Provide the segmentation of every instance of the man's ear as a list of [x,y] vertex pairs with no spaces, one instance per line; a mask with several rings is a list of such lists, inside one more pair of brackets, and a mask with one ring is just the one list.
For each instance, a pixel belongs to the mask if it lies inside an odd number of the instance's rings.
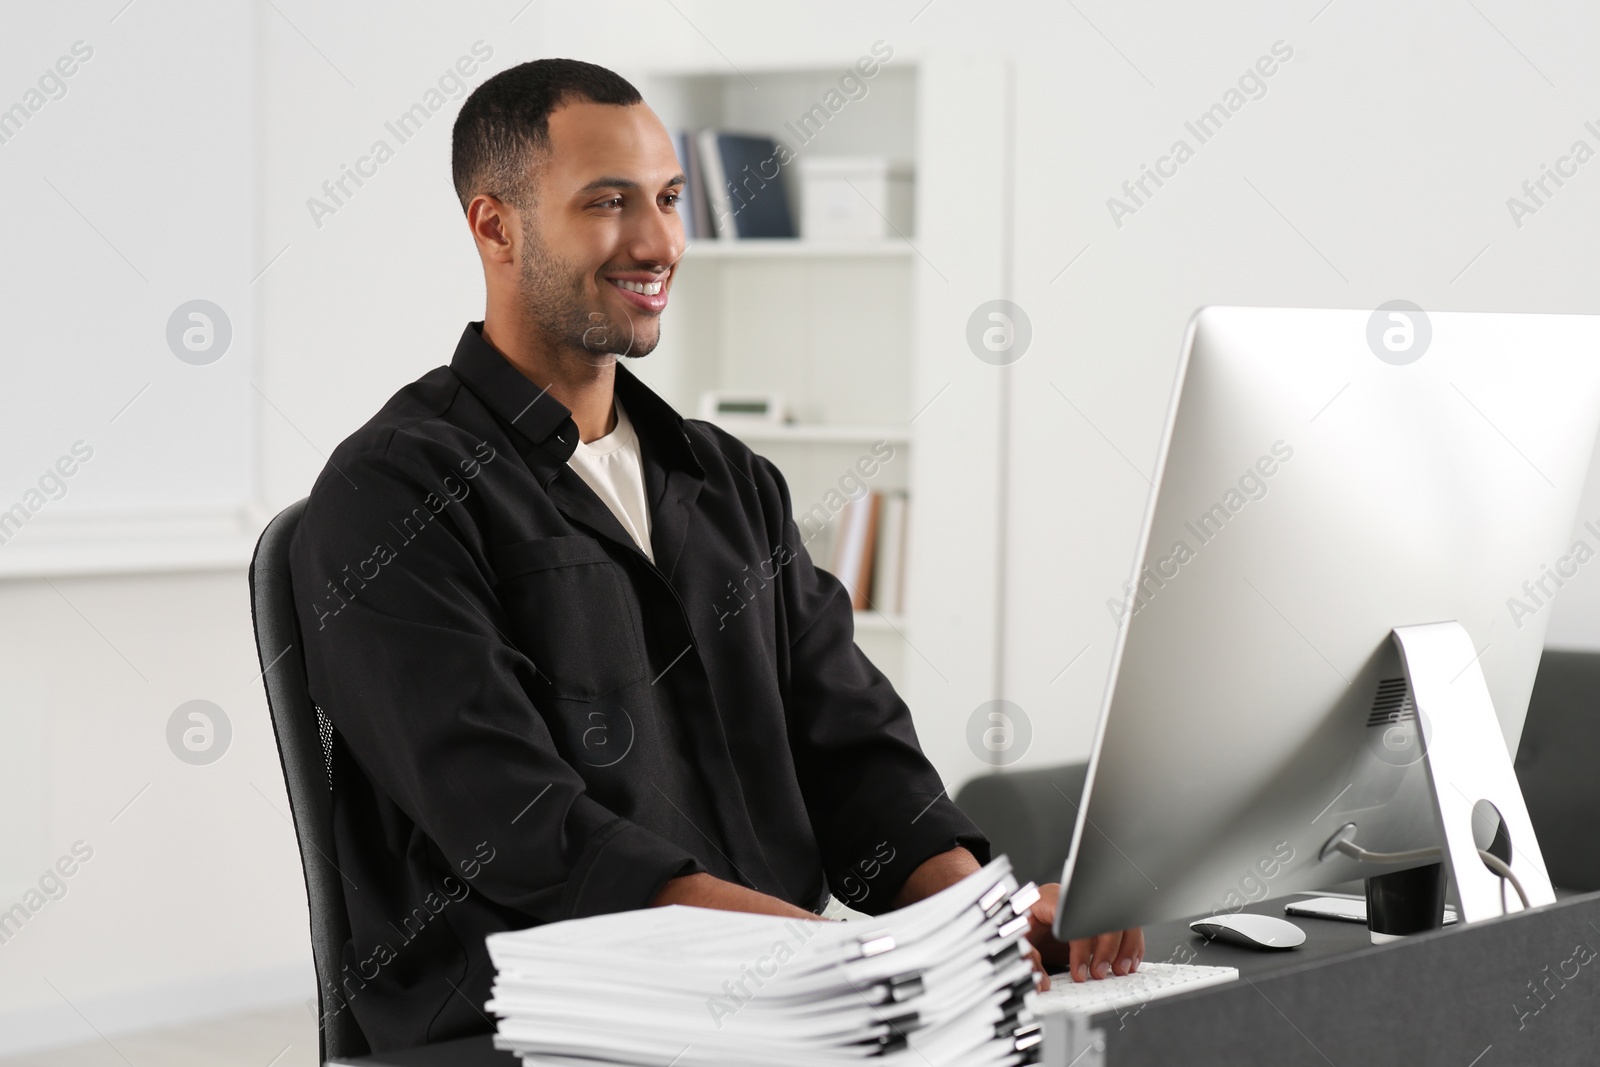
[[467,219],[471,233],[485,262],[508,264],[514,262],[515,254],[512,235],[519,232],[520,222],[515,207],[488,194],[479,194],[470,201],[467,210]]

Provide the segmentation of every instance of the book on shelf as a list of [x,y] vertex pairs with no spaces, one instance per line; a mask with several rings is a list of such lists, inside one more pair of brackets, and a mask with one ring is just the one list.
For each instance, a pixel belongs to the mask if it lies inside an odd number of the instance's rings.
[[697,171],[701,174],[706,206],[706,226],[697,225],[697,236],[712,236],[724,240],[740,238],[793,238],[797,236],[777,143],[772,137],[705,129],[688,138],[693,159],[689,164],[691,179]]
[[829,569],[850,592],[853,608],[858,611],[874,610],[884,614],[897,614],[904,611],[905,562],[909,517],[909,497],[902,491],[868,491],[857,497],[848,499],[840,512],[834,531]]
[[848,498],[839,514],[834,534],[830,571],[839,579],[851,596],[852,607],[858,611],[869,608],[879,509],[881,497],[877,492],[869,491],[855,497]]
[[686,239],[692,240],[710,235],[702,230],[709,224],[703,179],[694,148],[694,136],[690,131],[680,130],[674,137],[676,153],[685,178],[677,207],[682,223]]
[[925,900],[878,916],[842,921],[814,921],[675,905],[574,919],[488,936],[486,945],[496,973],[486,1010],[498,1016],[494,1045],[522,1056],[524,1064],[624,1064],[642,1067],[787,1067],[868,1062],[885,1067],[1036,1064],[1043,1053],[1041,1028],[1032,1015],[1033,968],[1023,946],[1039,891],[1032,883],[1019,886],[1005,855],[982,868]]
[[891,492],[883,495],[879,510],[875,557],[872,569],[872,606],[884,614],[898,614],[904,611],[904,577],[909,501],[905,492]]

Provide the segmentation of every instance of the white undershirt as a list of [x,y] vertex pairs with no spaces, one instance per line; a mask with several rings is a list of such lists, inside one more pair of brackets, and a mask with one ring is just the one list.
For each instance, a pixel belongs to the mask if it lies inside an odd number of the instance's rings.
[[644,483],[641,452],[637,435],[620,401],[614,400],[616,426],[612,432],[589,443],[579,442],[568,463],[606,505],[648,558],[654,561],[650,538],[650,520]]

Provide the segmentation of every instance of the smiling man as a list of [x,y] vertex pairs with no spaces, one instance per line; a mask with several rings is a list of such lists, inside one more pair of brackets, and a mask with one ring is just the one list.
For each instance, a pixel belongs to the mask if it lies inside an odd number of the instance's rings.
[[[919,747],[907,706],[854,643],[850,596],[806,555],[778,468],[712,424],[683,418],[621,364],[655,349],[686,239],[676,208],[685,180],[668,133],[631,84],[606,69],[570,60],[537,60],[496,75],[468,98],[454,127],[453,179],[486,275],[486,316],[465,328],[451,361],[403,389],[337,450],[314,487],[291,554],[312,695],[331,723],[330,773],[337,856],[352,924],[342,982],[325,992],[330,1010],[351,1010],[377,1051],[489,1030],[486,934],[581,916],[674,903],[815,919],[836,887],[873,914],[937,893],[988,859],[989,843],[952,802]],[[1144,953],[1138,930],[1065,946],[1049,937],[1056,896],[1052,885],[1036,907],[1031,940],[1051,970],[1072,965],[1079,978],[1127,972]],[[732,620],[716,607],[737,580],[749,604]]]

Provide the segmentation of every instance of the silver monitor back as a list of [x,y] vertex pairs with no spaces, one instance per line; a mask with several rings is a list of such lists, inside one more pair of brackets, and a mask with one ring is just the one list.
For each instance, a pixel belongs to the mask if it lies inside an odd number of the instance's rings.
[[1356,820],[1369,851],[1399,851],[1439,844],[1432,801],[1390,631],[1396,626],[1458,620],[1470,633],[1510,753],[1516,749],[1558,582],[1571,578],[1600,545],[1600,526],[1585,535],[1585,552],[1571,538],[1600,419],[1600,317],[1438,312],[1411,322],[1426,350],[1411,363],[1386,348],[1373,311],[1210,307],[1197,311],[1188,328],[1134,570],[1122,601],[1107,604],[1120,621],[1083,798],[1063,876],[1056,934],[1080,937],[1326,886],[1392,870],[1318,852],[1341,823]]

